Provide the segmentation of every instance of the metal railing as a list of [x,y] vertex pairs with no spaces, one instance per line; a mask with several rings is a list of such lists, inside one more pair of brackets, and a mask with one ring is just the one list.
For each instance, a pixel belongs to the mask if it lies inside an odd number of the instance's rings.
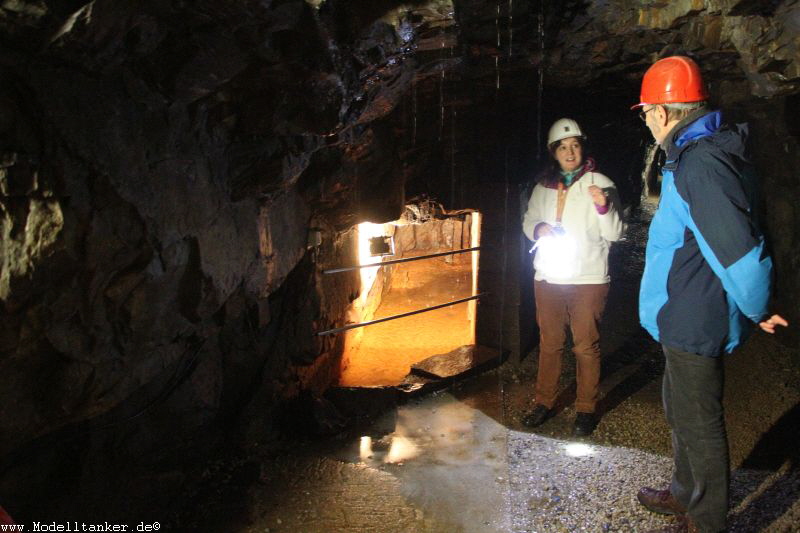
[[392,320],[430,311],[480,298],[486,295],[486,293],[479,294],[452,301],[447,303],[437,305],[422,309],[365,322],[353,324],[349,324],[345,326],[324,331],[316,333],[321,336],[339,333],[352,329],[363,327]]
[[[341,327],[319,332],[315,335],[321,336],[339,333],[349,330],[376,324],[430,311],[457,304],[478,299],[486,294],[483,293],[441,304],[409,312],[355,324],[351,324]],[[470,252],[479,251],[481,246],[464,249],[456,250],[392,260],[375,263],[330,269],[323,270],[323,274],[331,274],[361,269],[371,267],[378,267],[418,260]]]
[[323,274],[330,274],[361,269],[371,267],[377,267],[394,264],[424,259],[469,252],[475,251],[479,251],[482,247],[472,247],[472,248],[443,252],[438,253],[386,261],[375,263],[330,269],[323,270]]

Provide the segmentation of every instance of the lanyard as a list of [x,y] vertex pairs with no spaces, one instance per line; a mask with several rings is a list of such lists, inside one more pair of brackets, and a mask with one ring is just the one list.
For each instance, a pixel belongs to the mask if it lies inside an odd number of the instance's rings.
[[556,225],[561,226],[562,217],[565,205],[567,195],[569,188],[565,187],[563,183],[559,180],[558,185],[557,195],[556,218]]

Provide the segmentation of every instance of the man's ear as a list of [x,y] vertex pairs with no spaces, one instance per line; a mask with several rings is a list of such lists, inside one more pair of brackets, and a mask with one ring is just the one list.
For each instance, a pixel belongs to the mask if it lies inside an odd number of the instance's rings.
[[655,109],[653,110],[654,118],[659,126],[663,127],[667,125],[669,121],[668,111],[665,107],[661,105],[657,105]]

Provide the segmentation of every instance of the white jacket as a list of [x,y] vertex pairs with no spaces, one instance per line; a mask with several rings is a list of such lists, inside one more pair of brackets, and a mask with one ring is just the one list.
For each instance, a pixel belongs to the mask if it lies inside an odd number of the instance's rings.
[[[576,180],[568,187],[561,225],[565,231],[566,239],[558,245],[552,238],[544,237],[537,241],[534,259],[535,279],[557,284],[601,284],[610,282],[608,270],[608,254],[610,243],[621,239],[624,229],[619,210],[619,200],[614,183],[606,176],[598,172],[588,171]],[[523,223],[523,230],[527,238],[532,241],[535,227],[543,221],[555,227],[558,190],[540,183],[536,185],[529,200]],[[590,197],[589,188],[593,183],[606,192],[609,200],[607,213],[601,215]]]

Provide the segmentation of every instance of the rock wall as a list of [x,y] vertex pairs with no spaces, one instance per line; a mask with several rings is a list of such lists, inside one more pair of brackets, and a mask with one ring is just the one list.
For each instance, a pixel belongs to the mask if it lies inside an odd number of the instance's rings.
[[[9,3],[0,8],[0,277],[0,456],[4,473],[2,494],[13,494],[24,469],[12,475],[13,463],[39,442],[60,434],[92,434],[98,426],[118,425],[127,432],[129,417],[153,422],[138,440],[117,440],[108,453],[142,455],[200,435],[212,443],[235,421],[242,409],[261,420],[271,420],[281,401],[305,389],[321,391],[336,379],[338,340],[317,338],[314,332],[340,324],[358,285],[355,277],[320,278],[320,268],[352,263],[356,248],[342,233],[358,220],[396,218],[402,210],[403,182],[385,116],[392,110],[392,91],[370,96],[368,87],[383,75],[405,78],[408,66],[380,64],[383,47],[397,47],[395,32],[372,16],[354,19],[347,6],[331,3],[320,11],[304,1],[175,3],[97,1],[88,3],[35,1]],[[322,245],[307,246],[309,227],[321,229]]]

